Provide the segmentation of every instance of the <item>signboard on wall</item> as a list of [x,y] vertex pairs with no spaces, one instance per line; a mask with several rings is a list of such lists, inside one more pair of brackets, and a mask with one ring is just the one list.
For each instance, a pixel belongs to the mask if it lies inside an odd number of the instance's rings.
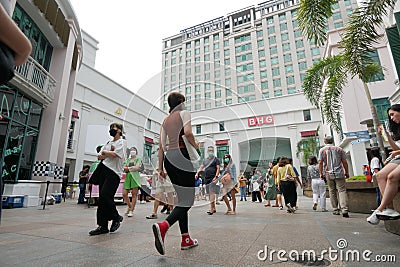
[[262,115],[264,116],[249,117],[248,120],[248,126],[251,127],[265,125],[269,124],[273,124],[274,123],[274,119],[273,115]]

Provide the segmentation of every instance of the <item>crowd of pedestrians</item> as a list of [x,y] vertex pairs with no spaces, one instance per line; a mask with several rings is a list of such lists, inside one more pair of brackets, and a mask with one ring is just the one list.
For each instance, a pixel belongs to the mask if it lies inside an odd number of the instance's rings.
[[[142,160],[138,157],[136,147],[130,147],[128,156],[123,152],[127,150],[122,124],[114,123],[110,125],[110,134],[112,138],[106,145],[98,149],[98,159],[95,163],[99,170],[85,166],[80,174],[82,181],[87,179],[92,174],[100,177],[96,183],[99,187],[99,199],[97,213],[97,228],[89,232],[90,236],[116,231],[124,219],[117,211],[113,198],[119,184],[120,177],[124,175],[123,197],[127,206],[126,217],[133,217],[138,195],[142,204],[154,198],[153,209],[146,219],[157,219],[158,207],[162,206],[161,213],[166,212],[167,216],[163,221],[156,222],[152,226],[157,251],[161,254],[165,254],[164,240],[169,229],[178,221],[182,238],[181,249],[185,250],[196,246],[200,243],[189,235],[189,211],[196,201],[208,201],[210,206],[206,212],[210,216],[216,213],[220,195],[227,209],[220,214],[229,215],[238,215],[236,194],[239,194],[240,201],[246,201],[249,197],[253,203],[263,203],[260,207],[274,207],[282,211],[286,206],[286,212],[293,214],[298,210],[297,191],[305,186],[312,187],[313,206],[303,208],[317,211],[319,206],[322,212],[327,212],[326,199],[326,189],[328,188],[333,215],[341,215],[345,218],[349,218],[348,204],[345,180],[349,175],[346,153],[339,147],[333,145],[333,138],[329,136],[324,137],[324,145],[317,155],[310,155],[306,172],[307,183],[303,185],[300,175],[289,157],[282,156],[264,166],[260,166],[248,172],[241,169],[238,176],[236,166],[230,154],[225,154],[220,160],[215,153],[214,146],[207,147],[207,154],[196,171],[189,156],[189,146],[198,149],[192,130],[190,113],[184,109],[185,97],[178,93],[172,93],[167,97],[171,112],[165,119],[161,127],[158,157],[158,167],[153,173],[150,180],[144,173]],[[389,141],[393,149],[392,158],[384,167],[379,155],[375,153],[371,162],[374,178],[379,186],[377,193],[377,202],[379,206],[367,220],[370,224],[378,224],[380,219],[400,219],[400,214],[393,209],[393,197],[397,192],[398,180],[398,166],[400,162],[400,146],[396,142],[400,137],[400,105],[395,105],[388,111],[392,124],[390,130],[399,134],[391,136]],[[82,189],[79,195],[79,204],[83,201]],[[110,220],[111,228],[107,227]]]

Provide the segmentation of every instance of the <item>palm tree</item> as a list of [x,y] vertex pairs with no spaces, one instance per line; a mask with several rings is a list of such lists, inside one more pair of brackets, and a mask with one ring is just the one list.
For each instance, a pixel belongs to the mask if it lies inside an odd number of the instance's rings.
[[318,156],[319,148],[320,150],[320,145],[318,137],[318,132],[320,127],[318,126],[314,135],[306,139],[301,140],[297,143],[296,156],[299,157],[301,153],[302,155],[301,161],[306,165],[308,164],[308,159],[312,156]]
[[[375,131],[378,132],[379,122],[375,106],[373,104],[369,88],[367,83],[376,75],[382,71],[380,66],[374,63],[368,55],[374,50],[373,46],[379,39],[380,35],[377,29],[383,25],[383,17],[387,15],[388,11],[393,8],[397,0],[364,0],[359,7],[350,15],[348,23],[345,28],[339,45],[342,50],[340,54],[323,59],[307,71],[303,84],[303,90],[307,99],[315,106],[321,110],[322,115],[333,128],[340,133],[340,125],[339,116],[342,109],[342,102],[343,88],[347,82],[349,73],[352,79],[356,76],[361,80],[367,97],[371,112]],[[298,11],[298,17],[299,25],[303,33],[310,40],[314,40],[315,45],[324,45],[327,37],[325,31],[328,18],[332,16],[332,5],[338,2],[335,0],[300,0]],[[385,158],[384,147],[382,137],[378,133],[377,137],[378,145],[383,158]]]

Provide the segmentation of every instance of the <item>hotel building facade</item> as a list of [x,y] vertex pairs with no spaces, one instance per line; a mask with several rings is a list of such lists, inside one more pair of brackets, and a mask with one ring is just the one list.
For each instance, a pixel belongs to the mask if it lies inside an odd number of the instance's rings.
[[[169,91],[178,91],[185,95],[188,109],[192,111],[194,133],[205,148],[210,145],[216,146],[219,158],[225,153],[230,153],[243,170],[260,166],[267,166],[267,162],[281,155],[293,158],[295,166],[305,166],[296,155],[296,144],[304,138],[316,138],[322,144],[323,132],[316,132],[318,126],[322,126],[322,119],[319,111],[309,104],[302,93],[301,85],[307,69],[323,57],[325,48],[315,46],[303,36],[296,20],[298,0],[270,0],[257,5],[248,7],[183,30],[178,34],[164,39],[162,55],[163,64],[162,91],[164,98],[160,106],[165,112],[168,108],[166,100]],[[332,18],[326,31],[342,28],[357,5],[355,0],[344,0],[335,4]]]

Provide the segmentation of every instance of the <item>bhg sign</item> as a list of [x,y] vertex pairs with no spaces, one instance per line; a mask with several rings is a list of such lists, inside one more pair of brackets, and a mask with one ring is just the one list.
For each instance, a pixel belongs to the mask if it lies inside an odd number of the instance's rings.
[[248,126],[251,127],[264,125],[268,124],[272,124],[274,123],[274,119],[273,115],[262,115],[264,116],[249,117],[248,120]]

